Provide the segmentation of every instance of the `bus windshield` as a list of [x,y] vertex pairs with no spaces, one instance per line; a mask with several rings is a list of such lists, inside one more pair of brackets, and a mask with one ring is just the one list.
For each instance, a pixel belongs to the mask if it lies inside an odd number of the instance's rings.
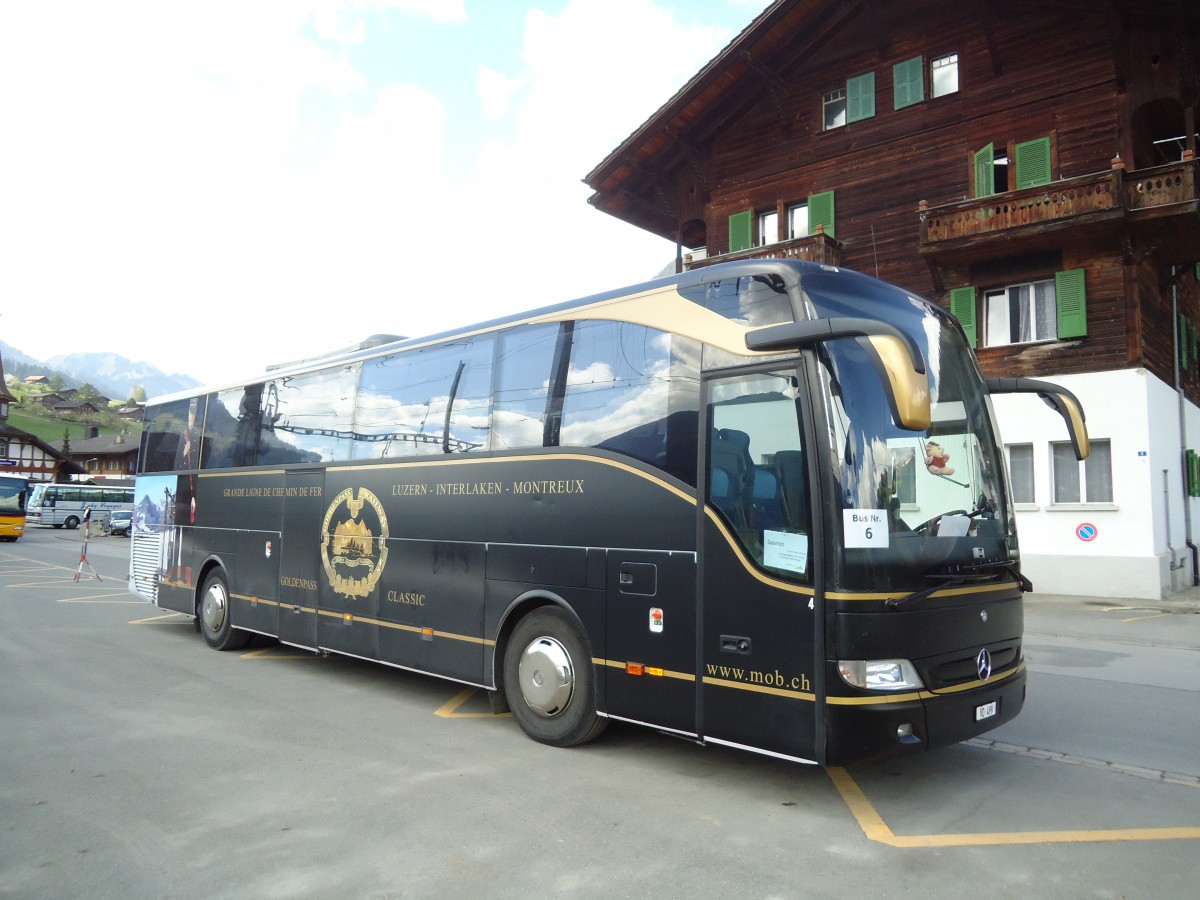
[[0,476],[0,514],[21,515],[25,514],[25,506],[27,490],[27,483],[25,479]]
[[[897,426],[867,350],[858,340],[839,340],[825,345],[820,354],[828,447],[837,493],[831,528],[842,535],[844,552],[838,580],[843,590],[910,591],[914,585],[913,577],[962,580],[1012,578],[1007,566],[1017,557],[1014,530],[992,416],[981,377],[961,334],[944,313],[909,297],[900,289],[875,283],[875,301],[888,303],[890,318],[915,337],[927,363],[932,403],[932,423],[923,433]],[[837,308],[836,297],[822,296],[817,278],[805,282],[806,293],[824,315]]]

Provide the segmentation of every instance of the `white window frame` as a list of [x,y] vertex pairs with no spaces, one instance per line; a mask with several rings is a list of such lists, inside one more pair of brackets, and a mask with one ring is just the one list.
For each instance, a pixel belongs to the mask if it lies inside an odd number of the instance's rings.
[[778,211],[773,209],[757,214],[757,225],[756,246],[763,246],[779,242],[778,233]]
[[[984,332],[982,346],[991,347],[1057,340],[1057,301],[1054,278],[1016,284],[985,291],[983,309]],[[1021,321],[1017,323],[1017,335],[1013,334],[1012,309],[1015,300],[1018,307],[1030,307],[1031,311],[1025,324],[1029,330],[1023,335]],[[1039,300],[1049,312],[1047,320],[1040,319],[1036,309]],[[1038,287],[1044,291],[1039,298]]]
[[[1112,507],[1114,502],[1111,441],[1107,439],[1092,439],[1090,443],[1091,449],[1088,459],[1081,461],[1075,459],[1073,447],[1070,442],[1050,442],[1052,487],[1053,504],[1076,506],[1082,505]],[[1071,471],[1072,464],[1078,467],[1069,484],[1065,483],[1064,474]]]
[[[929,65],[930,93],[931,99],[959,92],[959,70],[958,53],[944,55],[931,60]],[[939,70],[944,73],[940,80],[938,76]],[[947,76],[952,74],[952,80]]]
[[807,202],[790,205],[787,210],[788,239],[794,239],[803,238],[809,236],[809,219]]
[[822,114],[823,130],[826,131],[845,126],[847,122],[847,94],[845,86],[825,93],[822,99]]
[[[1006,453],[1009,469],[1009,480],[1014,505],[1018,507],[1036,505],[1036,487],[1033,443],[1020,443],[1006,445]],[[1030,494],[1027,498],[1018,497],[1016,488],[1020,484],[1029,484]],[[1020,465],[1022,478],[1018,479],[1018,461]],[[1020,451],[1020,458],[1019,462],[1014,451]]]

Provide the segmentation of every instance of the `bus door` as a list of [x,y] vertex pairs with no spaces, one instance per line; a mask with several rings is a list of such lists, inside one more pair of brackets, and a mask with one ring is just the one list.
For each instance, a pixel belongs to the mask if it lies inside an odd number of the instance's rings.
[[387,496],[388,475],[375,470],[371,473],[352,468],[326,470],[320,507],[318,556],[320,569],[317,623],[317,640],[320,647],[370,660],[379,660],[379,621],[381,580],[388,563],[390,545],[387,518],[381,498]]
[[324,470],[293,470],[286,473],[285,480],[280,568],[278,635],[281,641],[301,646],[316,648],[317,642],[318,591],[321,580],[321,535],[325,506],[323,494]]
[[817,712],[814,691],[815,657],[812,518],[808,452],[802,433],[800,374],[793,363],[775,369],[708,380],[704,386],[708,428],[704,472],[706,502],[699,507],[700,531],[699,599],[702,612],[700,663],[702,683],[702,726],[704,739],[805,759],[814,759]]
[[606,711],[615,716],[695,735],[696,688],[694,671],[696,662],[695,577],[695,556],[690,552],[664,552],[641,550],[608,550],[607,555],[607,664],[605,668]]

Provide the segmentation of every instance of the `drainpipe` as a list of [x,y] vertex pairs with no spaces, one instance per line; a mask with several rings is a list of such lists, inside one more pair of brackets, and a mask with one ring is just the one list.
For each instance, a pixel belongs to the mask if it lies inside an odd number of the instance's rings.
[[[1187,491],[1187,444],[1186,417],[1186,398],[1182,383],[1180,364],[1180,345],[1178,299],[1178,266],[1171,265],[1171,293],[1173,330],[1175,338],[1174,369],[1177,397],[1180,443],[1180,461],[1184,476],[1182,480],[1186,546],[1191,550],[1192,564],[1192,586],[1200,585],[1200,549],[1193,541],[1190,501]],[[1170,535],[1168,529],[1167,542],[1172,554],[1171,568],[1175,569],[1174,552],[1170,544]]]

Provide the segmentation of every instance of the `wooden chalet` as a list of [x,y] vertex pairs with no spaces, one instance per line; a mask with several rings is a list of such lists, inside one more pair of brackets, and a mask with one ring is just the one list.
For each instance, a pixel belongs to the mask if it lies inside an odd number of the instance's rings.
[[74,461],[85,469],[89,477],[96,480],[117,479],[129,479],[135,477],[137,457],[139,450],[139,440],[137,436],[121,435],[101,435],[93,433],[82,439],[72,442],[71,447],[71,456]]
[[9,404],[16,402],[16,398],[9,392],[5,384],[2,359],[0,359],[0,474],[16,475],[34,481],[68,480],[71,476],[85,474],[84,468],[50,445],[33,435],[8,423]]
[[[1073,389],[1084,400],[1098,453],[1073,471],[1058,447],[1063,439],[1027,407],[996,401],[1009,456],[1025,555],[1040,590],[1156,597],[1200,581],[1192,523],[1200,509],[1200,382],[1200,180],[1196,156],[1200,71],[1200,5],[1192,0],[777,0],[585,177],[595,208],[676,243],[678,270],[744,257],[796,256],[875,274],[948,306],[965,327],[985,374],[1049,377]],[[1098,537],[1085,544],[1076,536],[1087,519]]]

